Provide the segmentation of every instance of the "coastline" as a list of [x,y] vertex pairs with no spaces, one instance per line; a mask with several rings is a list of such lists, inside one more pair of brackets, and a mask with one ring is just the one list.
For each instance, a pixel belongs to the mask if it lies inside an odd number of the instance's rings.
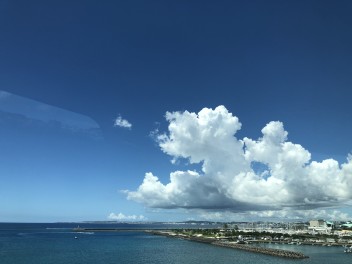
[[[155,225],[143,226],[137,230],[133,230],[133,226],[125,225],[98,226],[93,224],[81,226],[83,228],[99,228],[100,232],[91,232],[87,230],[87,234],[71,231],[77,224],[45,224],[0,225],[0,232],[2,244],[2,252],[7,254],[0,255],[0,264],[39,263],[63,263],[72,264],[84,261],[91,263],[114,263],[118,259],[120,264],[139,263],[177,263],[188,264],[201,263],[206,264],[219,263],[223,264],[246,263],[259,263],[263,262],[281,264],[287,264],[292,261],[298,264],[309,264],[328,263],[351,264],[352,254],[343,253],[344,248],[340,247],[307,246],[291,245],[284,246],[254,243],[250,245],[261,247],[267,247],[297,251],[310,257],[306,259],[292,259],[258,254],[238,249],[227,248],[214,245],[192,241],[187,238],[175,238],[163,236],[156,236],[144,230],[155,230]],[[188,236],[187,230],[181,230],[166,228],[158,228],[158,231],[181,233]],[[206,238],[210,237],[220,241],[225,239],[202,235]],[[111,228],[117,232],[103,231],[104,226],[107,230]],[[33,254],[33,245],[37,251],[42,254]]]
[[196,242],[211,244],[211,245],[223,247],[236,249],[248,251],[254,253],[258,253],[268,255],[285,258],[294,259],[304,259],[309,257],[300,252],[278,249],[259,247],[254,246],[245,244],[241,244],[227,241],[220,241],[214,238],[197,237],[193,237],[182,235],[175,234],[169,231],[145,230],[145,232],[150,233],[154,235],[157,235],[184,239]]
[[245,240],[240,240],[240,242],[234,242],[232,237],[221,236],[219,237],[216,232],[210,232],[211,235],[205,235],[201,232],[197,233],[195,229],[183,230],[183,232],[178,232],[178,229],[160,228],[146,229],[145,227],[139,228],[134,227],[132,228],[117,228],[113,227],[109,228],[105,227],[81,227],[77,227],[72,230],[79,233],[84,232],[135,232],[135,231],[148,233],[153,235],[157,235],[178,238],[191,241],[215,245],[218,246],[249,251],[249,252],[258,253],[285,258],[300,259],[308,258],[309,257],[299,252],[288,250],[276,249],[269,247],[263,247],[257,244],[271,244],[304,245],[312,245],[322,247],[326,246],[342,247],[351,246],[351,242],[347,243],[343,243],[326,241],[308,241],[276,240],[269,240],[262,237],[255,237]]

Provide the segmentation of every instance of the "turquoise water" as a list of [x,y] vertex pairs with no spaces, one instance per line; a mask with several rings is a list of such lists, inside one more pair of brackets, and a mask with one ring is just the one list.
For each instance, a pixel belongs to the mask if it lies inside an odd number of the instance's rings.
[[[102,263],[106,264],[143,263],[180,263],[184,264],[207,263],[219,263],[223,264],[232,263],[271,263],[275,264],[286,263],[318,264],[337,263],[352,263],[352,254],[343,253],[343,248],[308,246],[291,246],[271,245],[281,248],[300,251],[310,256],[310,259],[298,260],[290,260],[246,252],[178,239],[149,235],[139,231],[126,231],[106,233],[74,233],[70,230],[77,225],[67,224],[0,224],[0,264],[57,264],[61,263],[70,264],[77,263],[97,264]],[[161,226],[120,225],[119,228],[142,228],[159,227]]]

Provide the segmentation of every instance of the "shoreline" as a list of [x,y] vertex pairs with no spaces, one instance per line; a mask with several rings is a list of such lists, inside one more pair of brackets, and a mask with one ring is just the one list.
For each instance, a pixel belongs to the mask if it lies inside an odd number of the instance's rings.
[[155,235],[165,236],[169,237],[185,239],[191,241],[209,244],[217,246],[236,249],[248,251],[254,253],[258,253],[277,257],[293,259],[303,259],[310,257],[303,254],[304,253],[294,251],[279,249],[270,248],[258,247],[245,244],[241,244],[227,241],[220,241],[214,238],[195,237],[191,237],[183,235],[179,235],[169,232],[165,231],[149,230],[144,231]]
[[347,243],[312,241],[303,241],[298,243],[294,242],[282,241],[278,241],[258,239],[248,240],[245,242],[248,244],[234,242],[229,239],[225,237],[216,238],[211,236],[193,235],[182,233],[176,233],[169,229],[159,228],[155,229],[135,228],[128,229],[122,228],[90,228],[79,227],[71,229],[75,232],[141,232],[148,233],[153,235],[157,235],[176,238],[218,246],[236,249],[250,251],[248,252],[259,253],[274,256],[293,259],[300,259],[309,258],[309,257],[300,252],[288,250],[279,249],[257,246],[252,244],[274,244],[297,245],[327,246],[345,247],[352,244],[351,243]]

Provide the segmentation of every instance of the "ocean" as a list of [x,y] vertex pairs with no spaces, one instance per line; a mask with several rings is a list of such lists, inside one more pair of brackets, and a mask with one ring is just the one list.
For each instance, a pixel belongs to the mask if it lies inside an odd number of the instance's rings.
[[200,243],[174,238],[150,235],[137,229],[162,228],[174,228],[178,226],[126,224],[103,225],[91,224],[80,224],[80,227],[108,227],[126,229],[119,232],[101,232],[73,233],[72,228],[77,227],[77,224],[52,223],[48,224],[20,224],[0,223],[0,264],[108,264],[142,263],[175,264],[215,263],[228,264],[239,263],[243,264],[266,263],[279,264],[284,263],[325,264],[336,263],[343,264],[352,263],[352,254],[343,253],[343,247],[331,247],[292,245],[271,245],[280,248],[299,251],[309,256],[311,258],[300,260],[292,260],[258,254]]

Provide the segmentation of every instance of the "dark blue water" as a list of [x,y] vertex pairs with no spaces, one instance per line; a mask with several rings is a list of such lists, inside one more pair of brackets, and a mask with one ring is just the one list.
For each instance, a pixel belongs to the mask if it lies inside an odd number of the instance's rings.
[[[310,256],[307,260],[290,260],[246,252],[178,239],[150,235],[137,230],[105,233],[98,232],[90,233],[72,233],[72,228],[78,226],[74,224],[0,224],[0,264],[56,264],[63,263],[67,264],[80,263],[94,264],[154,263],[180,263],[184,264],[207,263],[219,263],[223,264],[232,263],[271,263],[275,264],[288,263],[320,264],[335,263],[352,263],[352,254],[343,253],[343,248],[310,246],[288,246],[272,245],[277,247],[300,251]],[[155,225],[125,225],[102,226],[106,227],[125,228],[161,228]],[[97,225],[82,224],[81,227],[92,227]]]

